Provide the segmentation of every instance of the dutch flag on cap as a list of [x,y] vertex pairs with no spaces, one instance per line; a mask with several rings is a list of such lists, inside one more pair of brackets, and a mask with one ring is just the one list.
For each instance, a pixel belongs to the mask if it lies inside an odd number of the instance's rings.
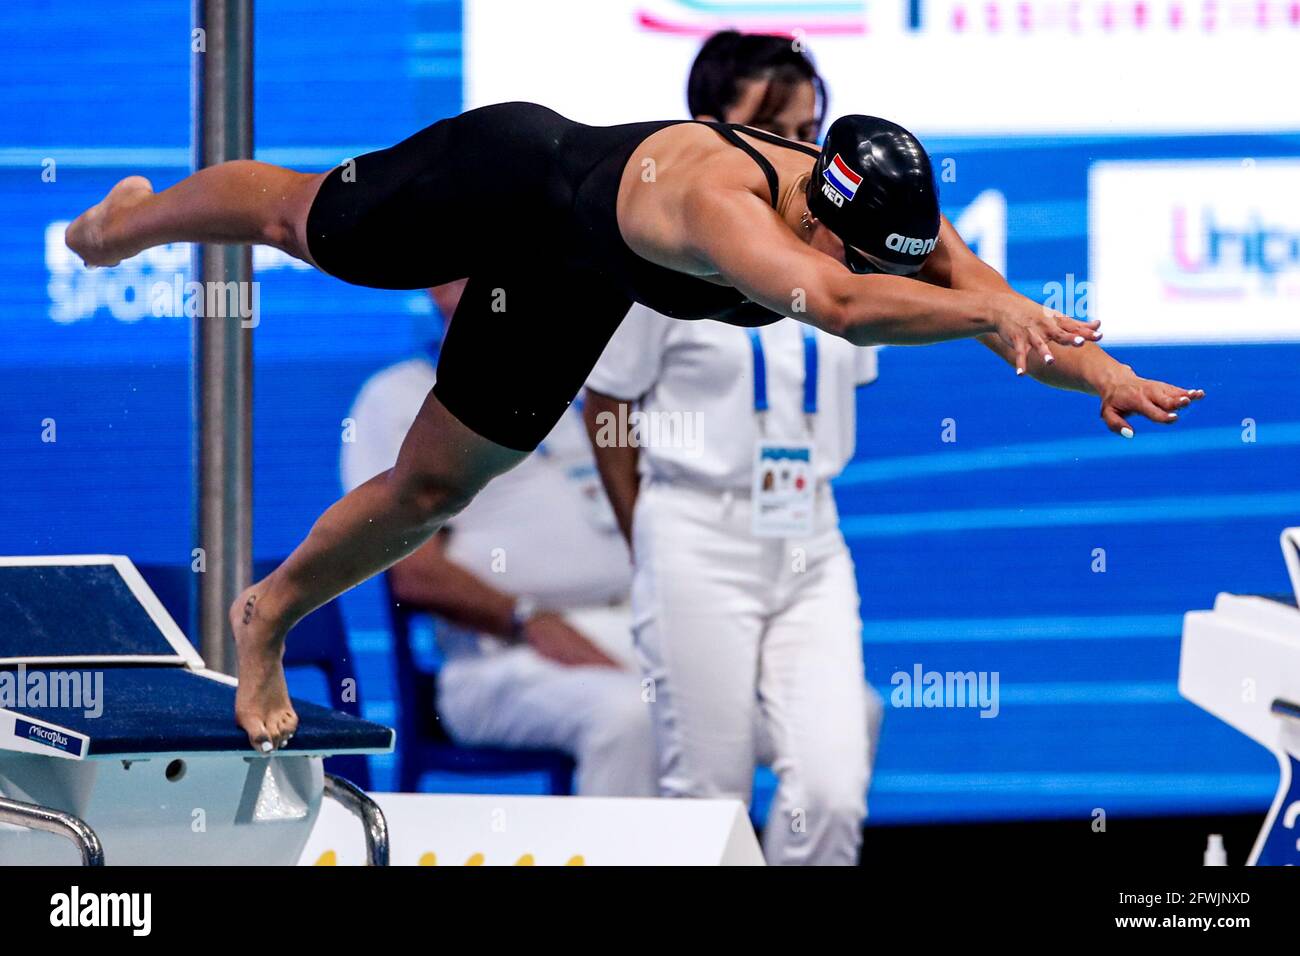
[[847,200],[852,200],[858,187],[862,181],[862,176],[856,173],[842,160],[838,152],[824,170],[823,175],[833,188],[844,196]]

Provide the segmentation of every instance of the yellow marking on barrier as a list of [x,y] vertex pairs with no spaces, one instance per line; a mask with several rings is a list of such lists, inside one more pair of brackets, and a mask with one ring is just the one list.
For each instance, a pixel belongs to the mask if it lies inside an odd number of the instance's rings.
[[[321,853],[313,866],[339,866],[337,851],[330,849]],[[427,851],[418,858],[417,866],[438,866],[437,854],[432,851]],[[464,865],[469,866],[481,866],[486,865],[485,855],[479,851],[467,858]],[[517,859],[513,865],[518,866],[537,866],[535,856],[531,853],[524,853]],[[584,854],[574,854],[562,865],[569,866],[586,866]]]

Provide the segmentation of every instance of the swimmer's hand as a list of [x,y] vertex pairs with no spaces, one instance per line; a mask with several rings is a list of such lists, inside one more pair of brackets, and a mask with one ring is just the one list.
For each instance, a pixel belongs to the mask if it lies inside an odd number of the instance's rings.
[[1030,360],[1031,356],[1049,366],[1055,361],[1049,343],[1070,347],[1078,347],[1099,341],[1102,337],[1097,320],[1082,322],[1039,304],[1020,294],[995,292],[990,295],[988,313],[995,332],[1007,350],[1019,376],[1031,369]]
[[1099,390],[1101,401],[1100,416],[1111,431],[1126,438],[1133,438],[1134,432],[1126,420],[1131,415],[1140,415],[1160,424],[1173,424],[1178,420],[1179,412],[1205,396],[1202,389],[1185,389],[1154,380],[1141,378],[1126,366],[1122,366],[1123,371]]

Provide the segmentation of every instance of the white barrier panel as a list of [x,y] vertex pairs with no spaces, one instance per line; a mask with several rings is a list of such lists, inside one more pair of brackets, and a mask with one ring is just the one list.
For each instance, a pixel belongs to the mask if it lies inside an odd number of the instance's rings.
[[[763,865],[763,859],[743,805],[739,801],[507,796],[481,796],[371,793],[388,819],[391,865]],[[326,800],[300,860],[300,865],[361,865],[364,861],[363,837],[355,819],[334,802]]]
[[[1288,602],[1256,596],[1219,593],[1213,611],[1193,611],[1185,614],[1180,660],[1179,693],[1270,750],[1279,762],[1280,780],[1276,795],[1248,860],[1248,865],[1300,865],[1300,748],[1300,611]],[[1300,528],[1288,528],[1282,532],[1281,546],[1300,597]]]
[[1101,319],[1107,342],[1255,341],[1300,339],[1300,198],[1300,160],[1247,160],[1098,162],[1090,168],[1089,217],[1091,307],[1087,317]]
[[[1300,31],[1293,0],[921,0],[906,2],[767,0],[469,0],[464,5],[466,107],[522,99],[544,104],[578,121],[601,124],[676,117],[684,113],[683,87],[692,60],[704,37],[721,28],[791,35],[807,45],[829,84],[833,115],[858,112],[898,119],[918,134],[1125,133],[1294,130],[1296,112],[1290,96],[1264,94],[1294,86],[1294,51]],[[1159,108],[1134,108],[1151,90],[1151,77],[1160,77]]]

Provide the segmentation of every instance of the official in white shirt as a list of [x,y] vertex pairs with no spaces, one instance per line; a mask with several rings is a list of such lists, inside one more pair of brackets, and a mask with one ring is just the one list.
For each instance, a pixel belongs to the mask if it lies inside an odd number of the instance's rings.
[[[465,745],[557,749],[571,754],[577,762],[576,792],[583,795],[652,796],[657,792],[653,732],[633,658],[628,594],[631,574],[626,548],[602,489],[579,412],[572,408],[534,454],[510,471],[493,480],[443,532],[389,571],[396,599],[438,614],[437,638],[445,660],[438,677],[439,713],[455,740]],[[350,413],[353,440],[342,445],[342,478],[348,490],[393,466],[404,437],[436,378],[432,355],[420,355],[380,371],[365,383]],[[453,313],[456,290],[434,290],[446,315]]]
[[765,856],[775,864],[856,864],[871,766],[883,709],[879,696],[865,681],[858,594],[851,556],[840,532],[831,482],[855,452],[855,388],[876,378],[876,353],[787,320],[755,330],[709,322],[679,322],[636,305],[587,382],[586,419],[607,490],[634,552],[633,611],[638,656],[653,693],[662,795],[750,799],[755,765],[768,761],[780,780],[764,837]]

